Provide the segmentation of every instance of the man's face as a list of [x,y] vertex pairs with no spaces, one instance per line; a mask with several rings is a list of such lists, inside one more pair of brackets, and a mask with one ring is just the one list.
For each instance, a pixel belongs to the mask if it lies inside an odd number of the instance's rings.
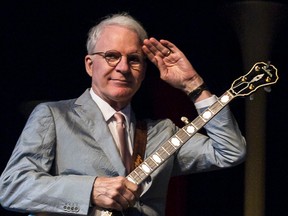
[[[94,49],[94,53],[103,52],[103,53],[91,55],[87,55],[85,59],[86,71],[92,78],[92,87],[95,93],[110,104],[113,107],[122,108],[128,104],[133,96],[140,87],[145,75],[146,66],[144,60],[144,58],[138,36],[134,31],[118,26],[109,26],[104,29]],[[119,56],[115,55],[114,51],[118,51]],[[116,60],[116,66],[115,63],[115,58]],[[114,50],[111,52],[106,52]]]

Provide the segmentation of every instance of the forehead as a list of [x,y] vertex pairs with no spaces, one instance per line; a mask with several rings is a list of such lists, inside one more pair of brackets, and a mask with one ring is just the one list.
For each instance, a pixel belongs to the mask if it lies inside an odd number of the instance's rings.
[[136,32],[128,28],[116,25],[112,25],[110,26],[106,26],[103,30],[96,44],[96,49],[106,49],[104,50],[112,49],[116,50],[123,49],[131,49],[135,50],[141,49],[141,43],[139,38]]

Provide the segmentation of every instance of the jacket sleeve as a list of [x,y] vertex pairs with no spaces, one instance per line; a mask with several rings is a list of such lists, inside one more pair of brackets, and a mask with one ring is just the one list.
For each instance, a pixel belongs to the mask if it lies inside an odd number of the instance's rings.
[[[228,105],[217,114],[204,126],[205,130],[201,133],[197,133],[182,146],[177,155],[177,160],[175,160],[174,173],[176,175],[187,173],[201,172],[234,166],[244,161],[246,153],[246,142],[232,113]],[[197,111],[199,114],[205,110],[205,107]]]
[[89,208],[91,192],[95,176],[71,175],[52,176],[50,173],[55,157],[56,134],[54,120],[50,107],[42,103],[36,107],[30,116],[25,126],[8,163],[0,178],[0,201],[3,207],[13,211],[26,212],[33,212],[44,211],[64,213],[70,212],[76,214],[87,214]]

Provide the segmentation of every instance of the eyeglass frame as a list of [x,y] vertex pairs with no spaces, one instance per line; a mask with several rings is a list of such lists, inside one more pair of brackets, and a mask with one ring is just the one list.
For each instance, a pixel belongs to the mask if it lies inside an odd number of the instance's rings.
[[[96,52],[89,54],[92,55],[99,55],[104,58],[108,65],[112,67],[116,67],[118,65],[122,58],[122,53],[116,50],[109,50],[105,52]],[[135,69],[139,69],[141,65],[143,65],[145,58],[145,56],[143,56],[138,53],[134,53],[126,55],[127,57],[128,63],[131,68]],[[106,55],[110,53],[119,54],[119,56],[117,60],[115,58],[115,63],[109,61],[109,57]],[[139,63],[136,63],[140,65],[135,65],[133,66],[129,60],[129,57],[134,57],[132,56],[136,57],[135,56],[139,57]]]

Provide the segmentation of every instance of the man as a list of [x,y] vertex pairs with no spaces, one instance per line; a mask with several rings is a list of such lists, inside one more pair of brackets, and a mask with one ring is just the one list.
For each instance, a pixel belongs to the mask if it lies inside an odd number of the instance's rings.
[[[186,93],[194,103],[199,113],[214,103],[218,99],[205,86],[203,80],[180,50],[172,43],[166,40],[157,41],[154,37],[147,39],[147,34],[139,22],[129,15],[124,13],[108,16],[90,30],[87,42],[87,55],[85,59],[86,71],[92,79],[92,87],[88,89],[77,99],[44,103],[37,106],[32,113],[28,120],[5,170],[1,176],[0,200],[3,207],[16,211],[25,212],[38,215],[104,215],[113,211],[117,211],[124,215],[164,215],[167,189],[170,177],[174,176],[218,169],[237,165],[244,160],[245,152],[245,141],[232,114],[227,106],[205,125],[207,135],[197,133],[183,146],[167,159],[144,181],[139,184],[132,179],[124,177],[132,170],[126,163],[120,140],[121,135],[117,133],[117,127],[120,120],[116,120],[115,113],[121,114],[124,118],[126,135],[125,140],[128,145],[128,161],[135,150],[135,140],[136,120],[130,104],[133,96],[140,87],[146,72],[146,57],[159,68],[161,79]],[[153,154],[159,147],[179,130],[175,124],[169,120],[152,121],[147,119],[147,141],[144,159]],[[162,156],[157,154],[153,159],[155,164],[160,163]]]

